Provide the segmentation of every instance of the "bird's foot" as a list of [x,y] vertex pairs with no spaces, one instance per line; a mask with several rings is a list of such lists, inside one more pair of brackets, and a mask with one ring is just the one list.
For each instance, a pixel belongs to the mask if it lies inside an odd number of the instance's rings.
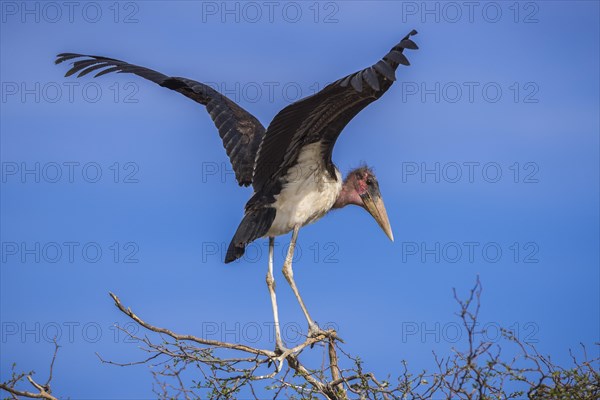
[[319,327],[317,323],[313,321],[311,324],[309,321],[308,332],[308,337],[313,338],[314,338],[322,334],[324,334],[325,331],[324,331]]
[[308,337],[311,338],[316,338],[320,336],[322,336],[343,342],[337,335],[337,332],[333,329],[324,330],[318,326],[319,325],[315,322],[311,323],[313,324],[309,324],[308,333]]
[[279,373],[281,371],[285,358],[291,354],[292,350],[284,346],[282,340],[277,340],[274,352],[275,356],[270,358],[268,361],[268,367],[271,367],[272,364],[274,364],[276,369],[275,373]]

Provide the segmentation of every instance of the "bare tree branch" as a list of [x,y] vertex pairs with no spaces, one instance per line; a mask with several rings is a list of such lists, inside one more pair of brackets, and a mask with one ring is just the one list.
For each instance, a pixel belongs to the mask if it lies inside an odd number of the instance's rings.
[[[286,398],[346,400],[351,396],[362,399],[412,399],[417,400],[446,398],[471,400],[478,399],[520,399],[525,397],[536,400],[549,399],[588,400],[600,398],[600,357],[589,359],[586,347],[581,345],[581,358],[569,350],[572,366],[566,367],[557,365],[547,356],[540,354],[533,344],[523,342],[511,330],[501,329],[501,340],[497,343],[488,342],[485,330],[479,329],[482,286],[478,278],[464,300],[454,290],[453,294],[459,308],[456,314],[466,335],[462,348],[454,348],[445,356],[433,355],[436,368],[434,372],[411,372],[406,361],[402,361],[397,377],[377,378],[373,373],[366,370],[362,359],[346,352],[341,341],[334,330],[325,331],[315,337],[305,337],[302,343],[282,353],[253,347],[242,343],[231,343],[175,333],[171,330],[150,324],[123,305],[117,296],[110,294],[117,308],[148,332],[143,336],[139,336],[126,329],[119,327],[128,337],[138,342],[145,356],[140,360],[121,362],[106,360],[97,354],[102,363],[117,366],[149,365],[154,381],[152,389],[159,399],[198,399],[203,398],[232,399],[243,397],[264,398],[264,394],[255,390],[255,385],[261,382],[265,389],[273,390],[273,399]],[[48,381],[42,385],[33,380],[33,372],[17,373],[14,366],[11,379],[0,384],[0,388],[8,393],[11,399],[29,398],[56,399],[51,393],[50,385],[59,346],[55,343],[55,351],[51,362]],[[324,351],[321,365],[313,369],[301,360],[302,354],[316,346]],[[27,381],[37,392],[24,390],[16,387]],[[507,358],[504,354],[509,347],[514,347],[514,356]]]

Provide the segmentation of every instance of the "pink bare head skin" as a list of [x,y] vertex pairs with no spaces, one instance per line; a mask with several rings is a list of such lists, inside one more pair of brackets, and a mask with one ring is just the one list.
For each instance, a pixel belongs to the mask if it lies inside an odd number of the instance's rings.
[[347,205],[357,205],[363,207],[365,206],[361,197],[369,188],[369,186],[376,185],[378,188],[378,183],[372,170],[366,166],[362,166],[349,172],[343,183],[341,191],[333,207],[334,209],[343,207]]

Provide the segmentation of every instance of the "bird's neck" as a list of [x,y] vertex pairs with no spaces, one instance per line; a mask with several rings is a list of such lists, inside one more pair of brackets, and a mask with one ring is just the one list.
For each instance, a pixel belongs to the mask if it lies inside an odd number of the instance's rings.
[[363,204],[361,199],[354,187],[352,182],[347,181],[342,185],[342,189],[338,195],[337,199],[332,208],[335,209],[344,207],[348,205],[357,205],[361,206]]

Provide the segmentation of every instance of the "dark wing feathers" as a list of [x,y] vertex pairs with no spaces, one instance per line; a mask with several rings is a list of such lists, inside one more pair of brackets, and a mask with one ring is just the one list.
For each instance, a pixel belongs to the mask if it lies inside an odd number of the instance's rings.
[[75,61],[65,76],[70,76],[78,72],[77,78],[98,70],[95,77],[114,72],[121,73],[132,73],[167,88],[174,90],[199,103],[205,105],[219,132],[239,184],[246,186],[251,184],[256,156],[261,142],[265,134],[265,128],[257,119],[230,99],[206,85],[189,79],[177,77],[170,77],[156,71],[111,58],[70,53],[62,53],[57,56],[56,64],[79,58],[82,60]]
[[[410,39],[404,39],[399,43],[399,47],[413,50],[417,50],[418,48],[418,47],[415,42],[414,42]],[[417,31],[412,31],[415,32],[415,33],[412,34],[416,34],[416,32]]]
[[381,60],[372,67],[387,79],[391,81],[395,81],[396,80],[395,71],[388,63],[382,60]]
[[362,92],[363,85],[363,81],[360,74],[357,74],[352,77],[351,78],[351,82],[350,82],[353,88],[358,92]]
[[375,72],[374,68],[372,67],[363,70],[362,74],[362,79],[367,82],[372,89],[376,92],[380,92],[379,78]]
[[262,196],[279,194],[282,184],[280,179],[297,160],[300,150],[308,144],[321,141],[326,168],[334,176],[334,168],[331,158],[334,144],[341,131],[367,105],[381,97],[389,88],[395,79],[395,71],[400,64],[409,65],[408,59],[403,54],[403,49],[418,49],[417,45],[409,37],[418,33],[413,30],[375,65],[347,76],[327,86],[319,92],[290,105],[278,113],[269,126],[259,150],[253,181],[253,185],[256,192],[255,202]]
[[385,60],[389,62],[393,62],[399,64],[405,65],[406,66],[410,65],[409,61],[408,60],[404,54],[398,51],[393,50],[384,57]]

